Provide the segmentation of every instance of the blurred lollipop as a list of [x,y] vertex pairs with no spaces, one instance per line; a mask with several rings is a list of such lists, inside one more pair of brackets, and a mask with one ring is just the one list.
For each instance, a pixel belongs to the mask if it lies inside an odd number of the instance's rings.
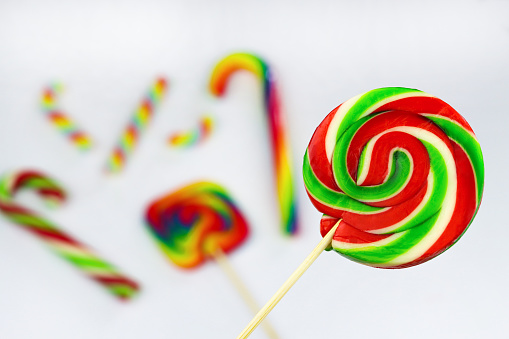
[[[249,232],[246,220],[226,190],[217,184],[209,182],[198,182],[179,189],[154,201],[148,208],[146,212],[146,220],[148,228],[159,246],[172,262],[183,268],[189,269],[197,267],[211,259],[216,261],[232,281],[245,301],[254,313],[258,311],[258,306],[226,258],[227,254],[240,246],[247,238]],[[264,328],[272,339],[278,337],[269,325]]]

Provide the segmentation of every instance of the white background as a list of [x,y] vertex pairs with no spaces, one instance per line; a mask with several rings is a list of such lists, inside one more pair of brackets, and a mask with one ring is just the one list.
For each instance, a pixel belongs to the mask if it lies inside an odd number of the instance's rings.
[[[79,238],[141,283],[143,292],[133,301],[121,303],[52,253],[35,238],[2,217],[0,225],[0,338],[234,338],[253,317],[217,265],[212,262],[195,271],[182,271],[167,261],[150,237],[143,224],[144,208],[155,198],[189,182],[206,179],[219,182],[231,191],[251,223],[251,238],[229,257],[261,305],[269,298],[319,241],[318,223],[320,216],[305,196],[300,172],[302,155],[315,128],[332,108],[356,94],[385,85],[417,88],[440,97],[458,110],[470,122],[483,148],[486,169],[485,192],[479,214],[464,237],[449,251],[425,265],[403,270],[380,270],[358,265],[332,253],[324,253],[268,317],[282,338],[506,338],[509,334],[509,285],[507,241],[508,169],[509,121],[509,3],[505,1],[227,1],[92,1],[80,2],[1,0],[0,13],[0,171],[37,167],[57,178],[71,192],[68,204],[51,212],[30,193],[20,198]],[[211,69],[220,58],[234,51],[253,51],[265,57],[276,70],[289,123],[299,197],[301,233],[291,240],[280,235],[267,134],[258,83],[249,73],[235,76],[225,99],[213,99],[206,90]],[[170,91],[124,173],[108,178],[102,171],[111,148],[149,84],[159,73],[170,78]],[[60,104],[97,142],[89,153],[79,153],[47,122],[38,105],[42,87],[57,79],[67,87]],[[218,126],[208,142],[191,150],[176,150],[164,144],[169,133],[192,127],[203,113],[213,114]],[[261,327],[254,332],[251,338],[266,338]]]

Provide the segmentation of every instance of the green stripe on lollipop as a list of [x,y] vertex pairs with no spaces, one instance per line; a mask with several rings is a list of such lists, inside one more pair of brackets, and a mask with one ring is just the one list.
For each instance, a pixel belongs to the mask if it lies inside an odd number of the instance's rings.
[[427,149],[430,157],[430,170],[433,175],[433,185],[431,197],[422,210],[413,218],[408,223],[388,233],[395,233],[404,232],[404,234],[392,242],[381,247],[369,246],[353,249],[344,249],[340,247],[333,247],[339,253],[350,257],[359,262],[363,262],[369,264],[383,264],[405,253],[422,240],[434,226],[439,215],[446,194],[448,181],[446,169],[447,165],[439,151],[430,143],[423,141],[423,143]]
[[337,132],[337,139],[339,139],[344,132],[353,124],[367,113],[371,111],[374,105],[380,106],[381,103],[395,96],[409,93],[422,92],[418,90],[398,87],[394,87],[390,88],[383,88],[370,91],[360,96],[348,111],[347,115],[342,120]]
[[[468,156],[472,164],[475,174],[476,180],[477,198],[479,202],[482,198],[483,188],[484,170],[483,155],[479,143],[475,137],[461,126],[454,122],[446,118],[443,118],[439,116],[431,116],[425,116],[438,125],[447,135],[464,149]],[[476,210],[477,211],[479,203]]]
[[392,164],[390,171],[392,174],[387,181],[379,185],[373,186],[358,186],[356,182],[351,177],[348,171],[346,162],[349,146],[352,140],[359,128],[376,115],[371,115],[356,122],[340,137],[334,150],[332,161],[332,168],[336,182],[341,189],[349,196],[357,200],[365,202],[383,200],[394,195],[402,189],[408,181],[411,175],[412,169],[412,161],[406,153],[401,151],[394,152]]
[[307,151],[304,158],[303,169],[305,186],[307,187],[309,192],[318,200],[323,204],[341,208],[341,209],[354,211],[367,213],[381,211],[383,208],[369,206],[346,195],[332,190],[321,183],[313,172],[309,162],[309,159]]

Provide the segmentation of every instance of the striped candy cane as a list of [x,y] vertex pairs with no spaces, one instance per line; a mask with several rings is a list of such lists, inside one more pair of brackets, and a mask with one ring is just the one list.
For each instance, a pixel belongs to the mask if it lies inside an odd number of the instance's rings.
[[63,85],[56,83],[45,88],[42,94],[41,101],[41,107],[43,111],[47,116],[51,123],[62,133],[66,136],[73,145],[84,151],[90,149],[92,145],[92,139],[87,133],[80,129],[70,117],[60,109],[58,102],[58,96],[63,90]]
[[50,178],[36,171],[18,171],[0,178],[0,210],[6,218],[34,234],[59,255],[70,262],[87,275],[104,286],[114,295],[121,299],[128,299],[135,295],[139,288],[138,284],[118,271],[114,266],[95,255],[90,249],[61,230],[51,222],[26,208],[14,202],[14,198],[19,190],[26,189],[34,190],[47,201],[54,204],[61,204],[67,198],[62,188]]
[[167,90],[168,85],[166,79],[159,77],[151,87],[132,117],[112,152],[107,161],[107,171],[110,173],[120,172],[124,168],[128,158],[130,156],[137,145],[142,134],[152,119],[156,108],[162,100]]

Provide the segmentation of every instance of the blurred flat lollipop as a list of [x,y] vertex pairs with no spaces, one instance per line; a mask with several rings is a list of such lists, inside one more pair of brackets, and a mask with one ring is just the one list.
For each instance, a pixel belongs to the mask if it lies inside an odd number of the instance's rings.
[[[161,249],[173,263],[180,267],[188,269],[197,268],[208,260],[215,260],[235,286],[254,314],[258,311],[258,305],[225,256],[245,242],[249,232],[247,222],[227,191],[219,185],[211,182],[197,182],[179,189],[152,202],[146,212],[146,222],[151,234]],[[270,338],[278,338],[273,328],[267,322],[264,328]]]

